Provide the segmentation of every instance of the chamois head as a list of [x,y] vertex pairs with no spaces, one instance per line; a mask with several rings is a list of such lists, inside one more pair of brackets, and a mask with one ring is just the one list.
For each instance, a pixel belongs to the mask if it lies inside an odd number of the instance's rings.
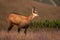
[[32,9],[32,13],[34,17],[37,16],[38,16],[37,11],[34,6]]
[[37,14],[37,11],[34,6],[32,9],[32,16],[31,16],[33,20],[36,16],[40,16]]

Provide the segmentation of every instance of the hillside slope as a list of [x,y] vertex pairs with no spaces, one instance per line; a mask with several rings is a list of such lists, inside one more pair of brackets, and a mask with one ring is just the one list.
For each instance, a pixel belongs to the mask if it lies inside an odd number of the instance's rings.
[[42,3],[39,3],[35,1],[29,0],[0,0],[0,26],[5,26],[6,24],[6,16],[11,12],[18,12],[16,13],[26,15],[31,14],[31,10],[34,5],[36,7],[38,12],[40,16],[37,18],[38,20],[42,19],[46,20],[44,19],[50,19],[48,20],[52,19],[50,20],[56,19],[60,19],[60,7],[54,7],[54,6]]

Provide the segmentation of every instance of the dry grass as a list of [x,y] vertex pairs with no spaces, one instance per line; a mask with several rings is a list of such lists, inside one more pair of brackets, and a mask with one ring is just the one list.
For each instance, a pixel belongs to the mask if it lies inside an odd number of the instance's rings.
[[5,31],[0,31],[0,40],[60,40],[60,31],[51,31],[39,30],[41,31],[31,32],[33,31],[28,31],[26,37],[23,32],[20,33],[16,32],[12,32],[10,31],[9,33]]

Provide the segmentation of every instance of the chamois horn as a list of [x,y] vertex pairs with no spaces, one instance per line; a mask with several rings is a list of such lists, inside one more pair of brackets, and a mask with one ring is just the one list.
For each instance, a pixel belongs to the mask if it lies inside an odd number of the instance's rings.
[[36,13],[37,12],[36,7],[33,7],[32,9],[32,13]]

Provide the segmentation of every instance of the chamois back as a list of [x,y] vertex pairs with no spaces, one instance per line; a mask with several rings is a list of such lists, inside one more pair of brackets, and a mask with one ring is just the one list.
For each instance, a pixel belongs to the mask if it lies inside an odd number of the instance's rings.
[[30,19],[26,16],[20,15],[12,13],[13,14],[9,14],[8,19],[10,21],[16,24],[18,24],[23,25],[28,23],[30,21],[27,19]]

